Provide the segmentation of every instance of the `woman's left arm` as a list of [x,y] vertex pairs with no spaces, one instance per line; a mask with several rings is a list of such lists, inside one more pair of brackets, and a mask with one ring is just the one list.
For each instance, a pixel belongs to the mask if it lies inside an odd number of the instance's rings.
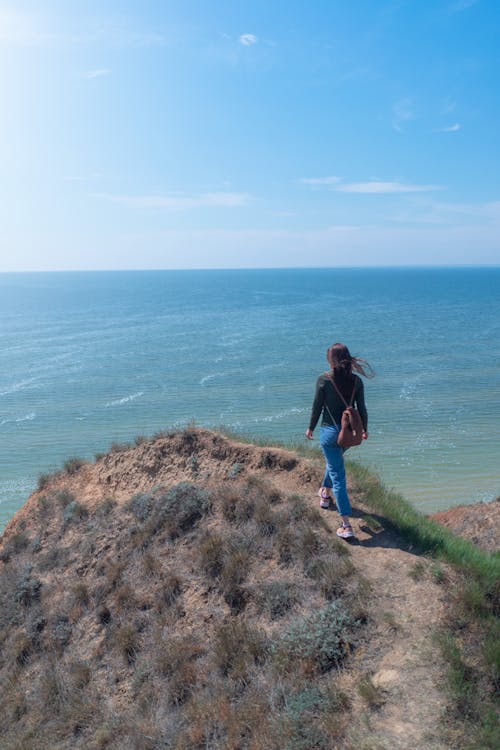
[[364,391],[364,384],[362,380],[358,376],[358,386],[356,389],[355,400],[356,406],[360,414],[363,424],[364,434],[365,440],[368,436],[368,415],[365,402]]

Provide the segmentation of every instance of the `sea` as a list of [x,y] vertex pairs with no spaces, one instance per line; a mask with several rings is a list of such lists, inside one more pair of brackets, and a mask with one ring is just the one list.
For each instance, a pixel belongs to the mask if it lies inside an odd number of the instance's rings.
[[388,487],[399,492],[424,513],[495,498],[500,494],[500,267],[432,268],[220,270],[27,273],[0,274],[0,531],[35,488],[40,475],[59,469],[69,457],[91,460],[114,443],[133,442],[136,437],[195,424],[212,428],[225,427],[244,436],[289,444],[304,443],[316,379],[327,367],[326,348],[334,342],[346,342],[352,353],[368,360],[377,374],[365,383],[370,439],[348,454],[377,472]]

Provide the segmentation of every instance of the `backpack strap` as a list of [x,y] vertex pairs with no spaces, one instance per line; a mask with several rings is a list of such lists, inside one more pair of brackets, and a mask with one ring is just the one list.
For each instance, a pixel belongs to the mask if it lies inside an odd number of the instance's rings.
[[333,385],[344,404],[346,408],[347,408],[353,405],[355,393],[356,391],[356,381],[354,385],[354,386],[349,403],[346,401],[334,380],[332,376],[330,379]]
[[[335,388],[339,396],[343,402],[346,408],[347,408],[353,405],[356,388],[356,381],[351,396],[349,404],[346,401],[333,379],[330,375],[330,380]],[[338,428],[337,423],[332,414],[325,400],[324,406],[328,412],[332,421],[334,425]]]

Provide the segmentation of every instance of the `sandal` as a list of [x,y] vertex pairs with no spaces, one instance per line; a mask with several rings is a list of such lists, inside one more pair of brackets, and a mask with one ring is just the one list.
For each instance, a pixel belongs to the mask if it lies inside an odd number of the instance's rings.
[[338,537],[345,539],[354,538],[354,533],[351,524],[343,523],[341,527],[337,529],[336,533]]
[[323,509],[328,509],[330,506],[331,496],[327,488],[323,487],[318,491],[318,495],[320,498],[320,507]]

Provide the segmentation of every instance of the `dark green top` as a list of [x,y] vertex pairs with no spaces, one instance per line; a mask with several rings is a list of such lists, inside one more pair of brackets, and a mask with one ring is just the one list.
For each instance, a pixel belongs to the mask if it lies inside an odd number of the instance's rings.
[[[327,405],[338,427],[341,423],[342,414],[345,408],[345,404],[340,397],[331,381],[329,373],[323,373],[317,380],[309,427],[312,432],[315,428],[323,411],[322,421],[321,425],[334,426],[334,423],[326,407]],[[354,375],[354,380],[356,389],[353,403],[359,411],[363,424],[364,429],[366,432],[368,424],[368,416],[365,404],[364,395],[364,386],[363,382],[359,376]],[[353,386],[349,386],[347,393],[344,385],[341,390],[348,404],[352,393]]]

